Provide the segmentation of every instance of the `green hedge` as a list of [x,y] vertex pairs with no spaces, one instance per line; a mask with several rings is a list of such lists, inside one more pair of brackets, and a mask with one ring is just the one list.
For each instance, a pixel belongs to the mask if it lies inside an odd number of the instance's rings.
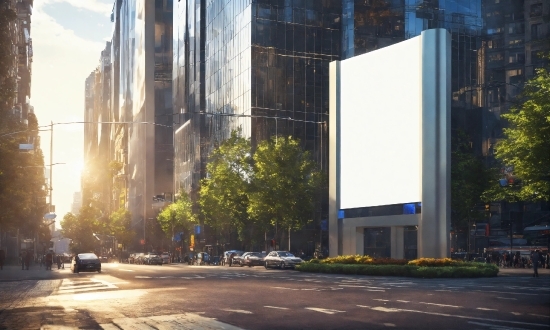
[[298,271],[306,272],[340,274],[363,275],[386,276],[419,277],[417,278],[464,278],[487,277],[493,277],[497,276],[499,270],[497,266],[492,264],[474,263],[466,263],[460,267],[453,266],[441,267],[423,267],[411,265],[373,265],[351,264],[326,264],[314,262],[306,262],[296,267]]

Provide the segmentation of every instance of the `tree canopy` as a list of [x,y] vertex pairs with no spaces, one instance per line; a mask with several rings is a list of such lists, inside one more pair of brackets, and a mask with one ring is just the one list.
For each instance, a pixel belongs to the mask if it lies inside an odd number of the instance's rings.
[[513,166],[513,175],[522,180],[520,185],[499,189],[496,179],[494,186],[487,190],[484,196],[488,199],[513,201],[550,200],[550,73],[547,68],[537,69],[537,75],[526,83],[520,98],[520,104],[512,108],[509,113],[502,115],[509,123],[509,127],[504,129],[505,138],[496,145],[496,157],[503,165],[508,167]]
[[252,177],[252,188],[249,198],[248,212],[253,219],[276,227],[276,231],[285,232],[280,229],[301,229],[313,218],[314,204],[314,199],[322,183],[322,174],[316,169],[316,165],[312,160],[308,151],[303,151],[298,140],[288,137],[275,137],[270,140],[263,141],[258,147],[253,157],[254,161],[254,169]]
[[234,228],[242,239],[245,234],[244,230],[249,223],[249,219],[247,210],[248,204],[250,180],[252,169],[252,162],[250,140],[242,137],[239,131],[233,131],[229,139],[225,140],[218,148],[214,150],[207,165],[207,177],[201,183],[199,203],[205,219],[205,223],[222,232],[227,232]]
[[451,224],[453,228],[467,228],[468,220],[471,217],[478,216],[478,212],[472,212],[478,204],[482,202],[481,196],[484,190],[490,186],[491,172],[479,158],[475,156],[470,143],[470,138],[462,131],[458,131],[452,136],[451,145]]
[[168,237],[172,238],[175,233],[182,232],[186,235],[193,232],[193,226],[198,223],[197,218],[193,211],[193,204],[186,193],[180,193],[180,197],[174,203],[170,204],[161,211],[157,218],[158,221],[162,230]]

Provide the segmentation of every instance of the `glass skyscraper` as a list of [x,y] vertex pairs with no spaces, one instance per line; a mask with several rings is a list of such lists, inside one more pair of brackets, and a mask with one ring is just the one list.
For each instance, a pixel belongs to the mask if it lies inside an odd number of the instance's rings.
[[[328,115],[328,65],[330,61],[346,59],[388,46],[419,35],[425,29],[444,28],[450,32],[452,39],[451,122],[453,135],[462,130],[469,136],[475,153],[491,158],[492,146],[500,134],[499,117],[487,107],[500,99],[487,82],[497,76],[506,86],[517,80],[518,69],[504,73],[488,69],[493,60],[502,61],[507,54],[498,52],[496,37],[506,29],[511,37],[497,42],[519,47],[514,35],[521,33],[523,17],[531,16],[532,24],[525,38],[540,40],[547,34],[547,26],[539,20],[549,9],[538,0],[525,0],[525,5],[519,5],[512,0],[491,1],[486,0],[181,0],[174,1],[173,72],[173,97],[175,129],[175,191],[182,189],[194,194],[198,191],[200,179],[204,177],[209,153],[227,137],[233,129],[241,128],[244,137],[250,137],[253,146],[275,135],[291,135],[301,141],[304,148],[312,152],[315,160],[324,171],[327,167]],[[326,216],[326,201],[320,199],[314,221],[318,225]],[[526,61],[519,48],[510,53],[510,61]],[[379,210],[350,210],[358,214],[383,212]],[[527,62],[541,63],[533,54]],[[534,49],[540,49],[540,43],[532,42]],[[499,20],[495,16],[502,15],[506,18]]]
[[308,1],[286,0],[275,1],[259,0],[237,0],[223,1],[190,0],[174,2],[174,108],[181,126],[176,132],[176,186],[188,191],[198,187],[198,180],[203,177],[208,153],[228,136],[233,129],[241,129],[244,136],[251,138],[253,146],[264,140],[276,135],[290,135],[299,138],[305,148],[310,150],[320,165],[326,164],[326,123],[328,111],[328,63],[339,58],[340,48],[341,0]]

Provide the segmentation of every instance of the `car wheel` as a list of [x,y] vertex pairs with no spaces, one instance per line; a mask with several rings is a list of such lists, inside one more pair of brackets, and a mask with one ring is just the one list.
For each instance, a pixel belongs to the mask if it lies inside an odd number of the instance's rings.
[[100,269],[96,272],[101,273],[101,269]]
[[286,263],[282,262],[281,261],[280,266],[281,269],[285,269],[285,264]]
[[267,269],[270,268],[268,266],[268,262],[266,261],[264,265],[266,270]]

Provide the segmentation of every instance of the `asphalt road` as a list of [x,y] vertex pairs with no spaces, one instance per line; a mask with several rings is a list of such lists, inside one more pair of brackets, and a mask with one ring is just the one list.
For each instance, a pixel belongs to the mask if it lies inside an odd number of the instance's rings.
[[[64,326],[72,326],[94,329],[250,329],[484,329],[550,329],[550,272],[544,269],[540,278],[525,276],[528,272],[486,279],[419,279],[388,277],[349,276],[303,273],[291,270],[266,269],[262,267],[190,266],[180,264],[156,266],[118,264],[103,264],[103,273],[85,273],[73,274],[68,270],[53,270],[49,279],[2,282],[0,278],[0,329],[16,329]],[[5,300],[11,294],[16,303],[6,304]]]

